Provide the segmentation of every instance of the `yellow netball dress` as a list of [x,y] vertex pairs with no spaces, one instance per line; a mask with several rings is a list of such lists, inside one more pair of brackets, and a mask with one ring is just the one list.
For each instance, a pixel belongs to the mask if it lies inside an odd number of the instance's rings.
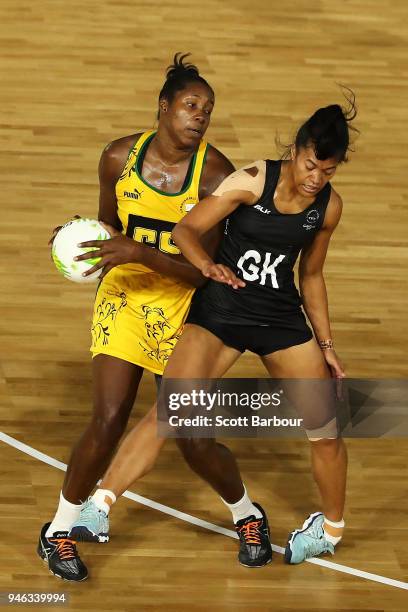
[[[155,373],[161,374],[181,332],[194,290],[191,286],[159,274],[138,263],[116,266],[102,280],[96,295],[92,326],[92,342],[91,351],[94,355],[107,354],[141,366]],[[141,175],[141,168],[146,150],[156,132],[150,131],[143,134],[131,150],[124,169],[116,185],[118,212],[123,228],[123,233],[137,241],[170,254],[180,254],[179,248],[171,241],[171,232],[174,226],[198,201],[199,183],[206,156],[207,145],[203,140],[193,157],[183,186],[179,193],[171,194],[163,192],[147,183]]]

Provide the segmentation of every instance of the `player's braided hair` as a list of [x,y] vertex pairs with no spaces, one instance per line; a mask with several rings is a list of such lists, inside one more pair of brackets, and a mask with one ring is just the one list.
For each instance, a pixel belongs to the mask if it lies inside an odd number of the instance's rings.
[[166,70],[166,80],[159,94],[159,100],[164,99],[171,103],[176,93],[186,88],[187,85],[192,82],[198,82],[204,84],[212,93],[213,90],[205,79],[200,76],[198,69],[195,65],[183,61],[191,54],[189,53],[183,54],[179,52],[175,54],[173,62]]

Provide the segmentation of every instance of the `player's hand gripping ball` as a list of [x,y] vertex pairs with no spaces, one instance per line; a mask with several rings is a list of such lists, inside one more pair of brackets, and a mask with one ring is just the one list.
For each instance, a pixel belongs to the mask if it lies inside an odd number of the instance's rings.
[[74,261],[74,257],[81,255],[86,252],[96,250],[93,248],[81,248],[77,245],[83,242],[95,240],[105,240],[110,238],[110,234],[106,230],[97,220],[82,218],[78,218],[67,222],[59,231],[55,237],[52,246],[52,258],[57,269],[64,277],[75,282],[82,283],[86,283],[94,281],[100,276],[102,269],[98,270],[92,274],[86,277],[81,275],[100,261],[100,258],[93,258],[82,261]]

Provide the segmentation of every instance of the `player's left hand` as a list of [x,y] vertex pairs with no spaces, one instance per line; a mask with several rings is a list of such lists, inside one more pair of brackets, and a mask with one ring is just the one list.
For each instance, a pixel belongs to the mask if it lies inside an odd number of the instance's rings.
[[345,378],[346,374],[345,375],[344,367],[342,363],[334,350],[335,349],[323,349],[323,354],[326,361],[330,369],[333,378]]
[[333,348],[331,349],[323,349],[323,354],[326,361],[330,369],[331,374],[332,378],[336,379],[336,395],[339,400],[343,399],[343,388],[342,381],[346,376],[343,364],[337,355]]
[[203,267],[201,271],[204,277],[214,280],[221,283],[227,284],[231,286],[235,289],[239,289],[241,287],[245,287],[246,283],[241,279],[235,275],[233,271],[228,267],[224,265],[211,262],[207,262]]
[[96,240],[84,242],[77,244],[81,248],[85,248],[94,247],[94,250],[88,252],[74,258],[75,262],[89,259],[100,258],[99,262],[84,273],[83,276],[87,276],[102,268],[102,272],[99,278],[102,279],[113,267],[137,261],[137,252],[143,247],[132,239],[125,236],[115,228],[106,223],[100,222],[103,227],[109,232],[111,238],[106,240]]

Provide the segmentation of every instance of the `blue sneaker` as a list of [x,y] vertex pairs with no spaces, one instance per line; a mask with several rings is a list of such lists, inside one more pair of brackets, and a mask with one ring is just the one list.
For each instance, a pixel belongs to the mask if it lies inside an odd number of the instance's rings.
[[310,515],[304,523],[301,529],[294,530],[290,535],[286,546],[284,559],[286,563],[293,564],[297,564],[302,562],[306,559],[328,552],[334,555],[334,548],[333,544],[327,541],[324,535],[323,528],[324,517],[322,513],[318,512]]
[[76,541],[89,542],[95,542],[104,543],[109,541],[109,520],[108,515],[97,507],[90,497],[82,508],[79,519],[73,524],[69,533],[69,537]]

